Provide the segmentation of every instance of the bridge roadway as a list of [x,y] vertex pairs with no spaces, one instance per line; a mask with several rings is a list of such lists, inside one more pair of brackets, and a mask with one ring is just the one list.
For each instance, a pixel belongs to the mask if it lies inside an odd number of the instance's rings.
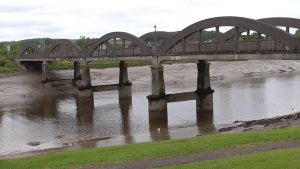
[[[200,21],[193,24],[176,33],[162,32],[162,31],[146,33],[139,38],[131,34],[124,32],[113,32],[106,34],[98,39],[94,39],[86,40],[85,44],[81,47],[66,39],[60,39],[52,40],[49,45],[41,46],[36,44],[28,43],[24,45],[18,55],[12,57],[17,62],[29,66],[34,64],[38,64],[42,65],[42,83],[44,87],[51,87],[52,83],[47,64],[52,61],[64,61],[66,60],[74,62],[74,77],[73,82],[78,88],[79,98],[93,97],[93,92],[112,90],[119,90],[119,94],[120,98],[126,98],[131,97],[131,84],[128,79],[127,60],[152,60],[151,70],[152,78],[152,91],[148,98],[150,112],[165,112],[167,109],[167,103],[171,102],[191,100],[197,100],[197,104],[208,103],[202,99],[209,98],[213,91],[210,86],[209,65],[208,61],[217,61],[226,60],[230,61],[245,60],[267,60],[271,59],[278,60],[284,59],[289,60],[296,60],[300,59],[300,38],[296,37],[290,33],[290,27],[300,29],[300,20],[293,18],[267,18],[256,20],[239,17],[217,17]],[[188,60],[198,60],[197,66],[198,72],[197,89],[191,92],[172,94],[166,94],[165,89],[162,63],[169,60],[173,61]],[[90,71],[88,63],[97,60],[120,60],[120,75],[118,84],[94,86],[91,85]],[[216,34],[213,40],[209,42],[203,40],[203,31],[210,28],[215,28]],[[220,32],[220,27],[230,26],[234,28],[223,34]],[[250,35],[250,30],[256,32],[256,36],[253,40]],[[283,26],[287,29],[284,31],[276,26]],[[244,36],[242,32],[248,32]]]

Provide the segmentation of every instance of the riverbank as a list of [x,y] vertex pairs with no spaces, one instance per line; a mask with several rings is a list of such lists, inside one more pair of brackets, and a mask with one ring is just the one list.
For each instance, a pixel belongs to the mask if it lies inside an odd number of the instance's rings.
[[149,143],[125,145],[126,146],[117,146],[93,149],[88,149],[77,151],[71,151],[45,154],[41,155],[17,159],[0,160],[0,168],[8,168],[12,169],[17,168],[32,168],[30,169],[39,168],[53,168],[57,169],[62,168],[73,168],[99,166],[95,168],[99,168],[103,165],[119,164],[123,163],[125,166],[127,162],[139,161],[140,160],[159,159],[167,157],[174,157],[190,155],[198,153],[204,153],[222,150],[226,150],[252,147],[266,144],[275,143],[296,141],[300,141],[300,127],[295,128],[290,128],[262,131],[254,131],[231,134],[226,134],[210,135],[192,138],[176,140],[164,141]]

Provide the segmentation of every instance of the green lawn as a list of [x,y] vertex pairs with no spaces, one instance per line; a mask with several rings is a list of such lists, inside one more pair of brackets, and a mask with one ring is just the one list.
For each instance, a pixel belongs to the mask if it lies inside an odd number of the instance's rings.
[[10,73],[18,71],[17,70],[17,68],[15,67],[0,67],[0,73]]
[[226,149],[250,146],[266,143],[296,140],[300,140],[300,128],[287,128],[277,130],[261,131],[230,134],[224,134],[212,135],[183,139],[148,143],[109,147],[94,149],[86,149],[78,151],[71,151],[47,154],[19,159],[5,160],[0,160],[0,168],[11,169],[20,169],[18,168],[27,169],[43,168],[54,169],[87,166],[99,164],[117,163],[135,160],[148,159],[152,158],[191,154],[195,153]]
[[201,169],[199,168],[208,169],[299,169],[300,167],[300,148],[295,148],[297,149],[289,149],[272,151],[263,153],[259,153],[250,155],[237,157],[227,158],[219,160],[215,160],[198,163],[195,163],[183,165],[178,165],[173,167],[169,167],[159,168],[162,169]]

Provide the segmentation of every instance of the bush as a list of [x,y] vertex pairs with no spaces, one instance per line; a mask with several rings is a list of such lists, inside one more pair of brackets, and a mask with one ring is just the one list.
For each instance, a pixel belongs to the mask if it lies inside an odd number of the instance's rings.
[[6,64],[5,62],[5,67],[16,68],[17,67],[17,63],[11,60],[7,60]]
[[2,56],[0,56],[0,66],[4,67],[8,60],[6,60],[8,59]]

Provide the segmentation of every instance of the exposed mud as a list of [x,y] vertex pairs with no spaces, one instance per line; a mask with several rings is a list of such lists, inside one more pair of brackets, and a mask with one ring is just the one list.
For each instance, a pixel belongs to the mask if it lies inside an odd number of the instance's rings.
[[222,128],[217,131],[222,132],[231,132],[246,131],[259,130],[276,129],[290,127],[299,127],[300,125],[300,111],[299,113],[295,113],[287,115],[277,117],[262,119],[258,120],[244,121],[236,121],[233,123],[238,124],[228,127]]

